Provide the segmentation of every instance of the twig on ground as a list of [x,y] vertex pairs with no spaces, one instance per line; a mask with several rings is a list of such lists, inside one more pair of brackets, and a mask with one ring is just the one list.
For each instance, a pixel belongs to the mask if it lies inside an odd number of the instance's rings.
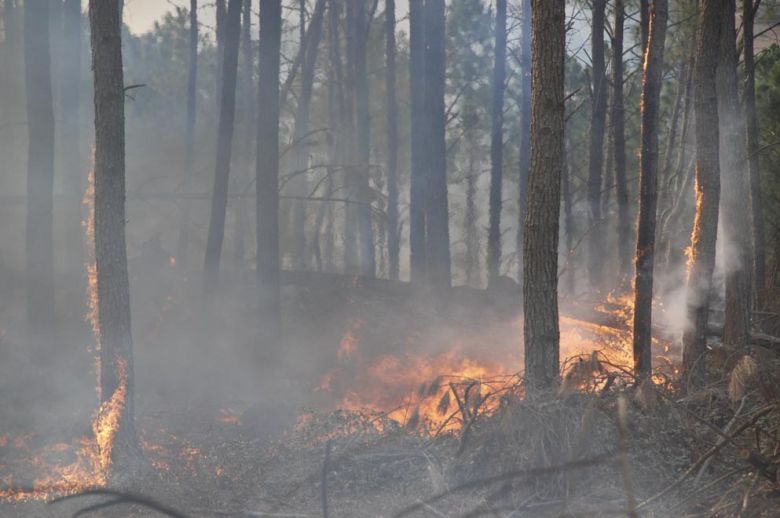
[[[113,500],[104,504],[118,505],[122,503],[130,503],[139,505],[173,518],[188,518],[187,515],[165,505],[143,496],[110,489],[94,489],[75,494],[56,498],[47,503],[54,504],[83,497],[94,496],[106,496],[115,497]],[[109,507],[107,505],[98,508]]]

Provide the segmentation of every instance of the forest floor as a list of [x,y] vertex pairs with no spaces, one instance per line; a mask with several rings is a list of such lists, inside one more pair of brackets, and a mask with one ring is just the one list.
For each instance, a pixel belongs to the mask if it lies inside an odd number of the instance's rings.
[[[180,273],[161,269],[159,275],[133,281],[137,427],[147,464],[143,474],[122,482],[121,489],[153,500],[189,516],[274,517],[351,516],[624,516],[634,509],[640,516],[775,516],[779,502],[776,484],[778,415],[776,398],[745,381],[739,398],[729,395],[729,379],[717,381],[703,390],[682,398],[677,387],[661,375],[656,386],[637,386],[620,368],[628,329],[621,330],[621,317],[602,310],[594,313],[598,324],[564,325],[564,355],[580,352],[561,395],[540,400],[524,399],[522,383],[514,374],[521,364],[521,329],[517,315],[507,311],[514,294],[457,289],[445,306],[426,296],[411,297],[408,286],[379,281],[365,282],[341,276],[290,274],[285,287],[286,341],[276,368],[268,369],[253,360],[252,276],[227,279],[223,290],[206,308],[196,295],[197,279],[184,280]],[[0,368],[0,478],[6,486],[29,486],[48,466],[24,464],[32,450],[87,434],[96,405],[88,328],[80,321],[62,334],[67,360],[34,369],[19,350],[21,332],[11,324],[4,335]],[[70,516],[89,505],[111,500],[104,496],[90,496],[57,503],[34,501],[0,503],[0,516]],[[125,503],[91,512],[89,516],[157,516],[147,507]],[[4,323],[20,320],[16,306],[0,303]],[[582,304],[571,302],[563,313],[582,315]],[[64,307],[78,293],[62,293]],[[661,359],[668,346],[656,343]],[[717,447],[710,462],[700,460]],[[80,310],[72,309],[74,323]]]

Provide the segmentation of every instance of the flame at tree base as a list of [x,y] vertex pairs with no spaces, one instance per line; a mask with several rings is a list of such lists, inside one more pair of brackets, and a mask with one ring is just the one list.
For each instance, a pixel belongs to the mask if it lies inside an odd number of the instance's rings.
[[[4,488],[0,489],[0,500],[12,501],[45,500],[57,495],[67,495],[106,485],[109,477],[113,444],[125,407],[127,380],[127,366],[124,360],[117,360],[119,385],[111,398],[102,404],[96,413],[92,423],[93,437],[80,437],[72,444],[61,443],[47,446],[23,460],[23,464],[41,475],[34,480],[31,487],[23,487],[10,475],[1,479]],[[23,447],[25,443],[16,444]]]

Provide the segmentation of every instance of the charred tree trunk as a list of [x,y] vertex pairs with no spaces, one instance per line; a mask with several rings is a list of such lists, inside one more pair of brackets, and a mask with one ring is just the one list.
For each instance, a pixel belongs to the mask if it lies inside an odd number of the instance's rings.
[[649,39],[650,21],[650,13],[651,9],[650,6],[651,0],[640,0],[640,38],[642,47],[641,48],[643,56],[645,55]]
[[487,256],[489,283],[493,282],[500,273],[500,265],[502,252],[501,241],[501,219],[503,172],[503,124],[504,94],[506,71],[506,21],[507,9],[506,0],[497,0],[496,7],[495,34],[495,49],[493,79],[493,93],[491,143],[491,169],[489,229],[488,235]]
[[[189,25],[188,67],[186,109],[185,134],[184,179],[183,184],[185,193],[189,193],[191,187],[193,174],[192,170],[194,147],[194,135],[196,120],[196,101],[198,46],[198,0],[190,0]],[[190,234],[190,203],[185,200],[182,212],[176,257],[180,267],[186,268]]]
[[358,221],[360,260],[360,273],[366,277],[375,277],[376,265],[372,210],[372,195],[370,183],[370,121],[367,60],[368,44],[368,36],[370,24],[366,9],[367,1],[355,0],[355,27],[354,70],[355,89],[356,143],[356,190],[358,205],[356,209]]
[[54,170],[54,124],[49,34],[49,0],[27,0],[24,4],[24,52],[26,76],[28,136],[27,207],[26,230],[27,324],[35,355],[44,354],[48,337],[54,332],[55,320],[53,267],[53,192]]
[[726,284],[726,298],[723,343],[736,347],[746,347],[748,339],[750,307],[750,281],[749,277],[750,251],[750,236],[746,230],[750,227],[749,214],[744,208],[745,200],[749,200],[748,176],[745,135],[746,129],[744,114],[740,105],[737,69],[736,26],[735,22],[736,0],[722,0],[722,22],[720,38],[720,56],[717,74],[718,108],[720,127],[720,163],[722,179],[722,234],[729,249],[725,256]]
[[212,293],[217,285],[221,254],[224,235],[234,124],[241,7],[241,0],[229,0],[228,10],[225,29],[226,33],[223,64],[219,125],[218,129],[215,176],[204,266],[204,281],[205,293]]
[[629,211],[629,198],[626,174],[626,146],[624,96],[624,75],[623,48],[625,9],[623,0],[615,0],[615,8],[613,51],[612,61],[613,67],[612,115],[614,160],[617,204],[618,208],[618,248],[619,272],[621,277],[626,278],[630,273],[630,237],[631,219]]
[[518,262],[518,280],[522,283],[523,275],[523,252],[525,211],[527,204],[527,196],[530,155],[531,99],[531,64],[532,60],[531,51],[531,0],[522,0],[522,24],[519,55],[520,61],[521,102],[520,107],[520,128],[518,158],[519,164],[518,195],[518,220],[516,240],[516,250]]
[[449,287],[451,283],[450,242],[449,236],[446,150],[445,135],[445,105],[444,101],[446,56],[445,41],[445,9],[444,0],[425,0],[425,82],[424,86],[426,127],[425,143],[427,152],[426,232],[427,236],[427,274],[430,285],[437,289]]
[[125,168],[124,93],[119,2],[115,0],[90,0],[89,8],[94,86],[95,129],[94,186],[94,223],[98,337],[100,352],[100,382],[101,412],[112,410],[111,406],[116,404],[120,417],[110,454],[112,465],[121,470],[138,461],[139,449],[134,427],[134,386],[130,304],[125,232]]
[[279,224],[279,131],[280,63],[282,14],[281,0],[259,0],[260,13],[258,107],[256,179],[257,193],[256,229],[257,233],[257,282],[260,323],[266,328],[262,334],[274,339],[280,335],[281,328]]
[[604,142],[606,126],[607,94],[607,84],[605,72],[605,58],[604,31],[606,0],[594,0],[592,12],[592,88],[593,96],[589,138],[589,154],[588,199],[590,214],[590,235],[588,239],[588,268],[589,280],[592,287],[599,288],[602,281],[603,257],[604,253],[601,208],[601,189],[604,154]]
[[425,132],[425,124],[424,109],[425,105],[424,90],[425,60],[425,32],[423,0],[409,0],[409,23],[410,27],[409,58],[411,137],[410,147],[411,155],[410,208],[410,253],[411,283],[420,284],[425,279],[427,262],[426,253],[426,170],[425,164],[426,148],[424,140]]
[[695,121],[696,131],[696,211],[691,243],[687,291],[687,313],[690,324],[683,337],[683,356],[682,375],[689,385],[697,385],[701,383],[704,372],[704,356],[706,349],[706,332],[709,309],[709,302],[715,258],[720,188],[718,109],[716,86],[716,73],[719,57],[722,0],[702,0],[694,77]]
[[565,0],[533,0],[532,36],[533,42],[531,148],[531,160],[528,190],[529,194],[525,222],[524,263],[524,331],[526,384],[529,390],[549,389],[557,385],[560,359],[557,292],[558,276],[557,268],[561,174],[564,166],[565,149],[564,140],[565,114],[564,80],[565,40]]
[[668,15],[668,0],[655,0],[653,5],[648,44],[645,51],[641,104],[640,198],[640,202],[635,263],[635,297],[633,329],[633,348],[634,370],[637,375],[644,378],[651,376],[652,366],[652,314],[653,276],[655,249],[655,236],[657,216],[657,182],[659,161],[658,144],[660,101],[664,60],[664,52]]
[[753,255],[752,259],[753,263],[752,280],[756,307],[760,309],[764,307],[766,302],[766,252],[763,209],[760,175],[759,148],[758,141],[759,136],[756,113],[755,86],[754,31],[754,23],[755,13],[754,0],[743,0],[743,39],[745,83],[743,96],[746,124],[747,154],[749,170],[751,223]]
[[[86,177],[81,154],[81,144],[79,118],[80,108],[81,54],[82,49],[81,0],[65,0],[63,7],[63,18],[61,98],[62,129],[60,133],[60,146],[62,154],[65,189],[73,201],[69,207],[67,227],[68,241],[79,242],[81,238],[81,211],[82,177]],[[69,247],[69,267],[76,271],[83,265],[82,247]]]
[[387,213],[389,276],[391,280],[398,280],[399,276],[400,244],[400,235],[398,197],[398,104],[396,90],[396,25],[395,0],[385,0],[386,71],[385,82],[387,99],[386,100],[387,122],[387,172],[388,202]]

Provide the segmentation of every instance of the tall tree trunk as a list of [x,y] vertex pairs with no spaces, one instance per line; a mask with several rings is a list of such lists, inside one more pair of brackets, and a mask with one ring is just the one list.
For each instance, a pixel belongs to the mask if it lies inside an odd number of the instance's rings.
[[[198,0],[190,0],[189,23],[188,69],[187,84],[185,134],[184,179],[183,184],[185,193],[189,193],[192,184],[194,153],[194,135],[196,120],[197,95],[196,97],[198,54]],[[176,257],[180,267],[185,268],[187,259],[190,235],[190,214],[191,204],[185,200],[182,211]]]
[[759,148],[758,143],[759,134],[756,113],[755,90],[754,28],[755,9],[753,0],[743,0],[743,38],[745,82],[743,98],[746,122],[746,133],[750,188],[750,201],[753,259],[752,282],[755,294],[755,306],[760,309],[764,307],[766,302],[766,252],[762,196],[760,176]]
[[604,254],[601,208],[601,179],[604,155],[604,140],[606,127],[607,93],[607,84],[605,72],[605,56],[604,33],[606,0],[594,0],[592,10],[592,38],[591,42],[592,52],[592,88],[593,96],[589,138],[589,154],[588,199],[590,214],[590,234],[588,240],[588,273],[591,286],[597,288],[601,286],[603,272]]
[[650,377],[652,369],[652,317],[653,275],[655,251],[655,236],[657,217],[657,182],[659,162],[658,143],[660,104],[664,59],[664,52],[668,15],[668,0],[655,0],[652,9],[649,37],[644,59],[641,104],[640,196],[640,201],[635,262],[635,295],[633,329],[633,348],[634,370],[639,377]]
[[119,405],[119,421],[115,433],[113,446],[108,453],[113,466],[121,470],[136,462],[140,451],[134,428],[134,377],[130,306],[125,231],[125,163],[124,92],[119,1],[115,0],[90,0],[89,8],[94,86],[95,133],[94,182],[94,224],[98,336],[100,351],[100,381],[101,411],[111,411],[112,404]]
[[736,10],[736,0],[722,0],[722,22],[720,38],[720,56],[717,74],[718,108],[720,127],[720,163],[722,178],[722,228],[727,250],[725,257],[726,283],[726,302],[723,340],[725,344],[736,347],[743,347],[747,345],[750,309],[750,236],[746,231],[750,226],[749,215],[744,206],[749,197],[747,158],[746,153],[746,124],[739,98],[735,18]]
[[375,277],[376,266],[372,211],[372,196],[370,184],[370,121],[367,60],[368,44],[368,35],[371,20],[367,16],[365,1],[355,0],[355,44],[354,61],[356,134],[356,182],[358,207],[357,211],[360,248],[360,273],[367,277]]
[[279,234],[279,131],[280,63],[282,14],[281,0],[259,0],[260,9],[258,111],[256,178],[257,200],[256,222],[257,238],[257,284],[260,315],[260,321],[265,327],[264,333],[273,339],[279,336],[281,329]]
[[565,115],[564,82],[565,36],[565,0],[533,0],[532,39],[533,56],[532,81],[531,161],[528,188],[528,205],[525,218],[524,267],[523,275],[525,371],[527,390],[551,389],[558,383],[560,358],[557,289],[558,279],[558,243],[561,175],[564,165],[565,150],[564,139]]
[[[240,102],[242,114],[241,121],[241,145],[240,172],[236,184],[240,189],[241,184],[249,179],[254,171],[252,150],[255,138],[256,112],[256,94],[254,90],[254,82],[255,54],[252,48],[252,0],[243,0],[242,7],[242,19],[240,53],[242,59],[241,74]],[[251,204],[251,200],[242,196],[235,201],[235,211],[236,221],[235,225],[234,262],[236,270],[242,270],[244,266],[244,259],[246,251],[246,241],[247,213]]]
[[215,15],[216,25],[215,29],[216,49],[217,58],[215,78],[216,82],[216,94],[215,98],[217,103],[216,109],[221,109],[222,95],[222,89],[224,73],[224,65],[227,15],[226,0],[215,0]]
[[358,182],[359,169],[356,165],[357,143],[355,120],[355,105],[356,81],[355,77],[356,43],[355,0],[347,0],[346,4],[345,15],[345,101],[342,114],[342,126],[344,134],[345,182],[348,202],[345,207],[344,240],[344,255],[345,271],[350,274],[360,274],[360,260],[359,233],[357,201],[359,197]]
[[227,16],[225,23],[225,39],[219,123],[214,184],[204,266],[204,286],[206,294],[212,293],[217,285],[222,247],[224,236],[232,146],[234,127],[237,72],[241,7],[241,0],[229,0]]
[[695,119],[696,133],[696,212],[691,242],[686,303],[689,327],[684,333],[682,375],[689,385],[697,385],[701,383],[704,372],[704,356],[706,349],[706,332],[709,310],[709,303],[716,248],[720,187],[718,109],[716,87],[716,73],[719,57],[722,0],[702,0],[694,77]]
[[[81,0],[65,0],[63,7],[63,18],[61,99],[62,127],[60,134],[60,148],[62,152],[65,191],[72,202],[68,204],[67,234],[70,241],[77,242],[81,239],[81,212],[82,176],[86,177],[81,154],[81,144],[79,118],[80,108],[81,54],[82,49]],[[83,263],[82,246],[68,247],[68,267],[76,272]]]
[[531,22],[532,18],[531,5],[531,0],[522,0],[522,24],[519,53],[520,59],[520,87],[521,91],[520,114],[520,126],[518,158],[519,166],[518,195],[518,220],[516,240],[516,250],[518,262],[518,281],[522,283],[523,275],[524,224],[527,196],[530,155],[531,99],[531,64],[532,60],[531,51]]
[[385,0],[386,72],[385,76],[387,124],[387,170],[388,202],[387,213],[389,276],[391,280],[398,280],[399,276],[400,246],[400,235],[398,197],[398,104],[396,90],[396,25],[395,0]]
[[446,150],[445,135],[445,105],[444,101],[446,56],[445,39],[445,9],[444,0],[425,0],[425,81],[424,85],[426,128],[425,142],[427,153],[426,231],[427,237],[427,245],[426,249],[428,282],[435,288],[449,287],[451,283],[450,242],[449,236]]
[[492,120],[491,139],[491,176],[489,210],[489,227],[487,249],[489,283],[493,282],[500,273],[500,265],[502,252],[501,241],[501,223],[503,168],[503,126],[504,92],[506,72],[506,14],[507,9],[506,0],[497,0],[496,5],[495,36],[495,49],[493,79]]
[[425,279],[427,262],[426,253],[426,174],[425,157],[427,152],[424,140],[425,134],[425,118],[424,114],[425,104],[424,90],[425,58],[425,29],[423,0],[409,0],[409,31],[409,62],[411,135],[410,148],[411,156],[410,211],[409,221],[410,229],[410,271],[411,282],[418,285]]
[[612,121],[614,140],[613,144],[617,203],[618,207],[618,245],[619,271],[621,277],[626,278],[630,273],[630,236],[632,223],[629,211],[629,198],[626,174],[626,146],[624,96],[624,74],[623,49],[625,9],[623,0],[615,0],[615,10],[612,64],[613,68],[612,113]]
[[[340,6],[338,0],[329,0],[328,11],[329,22],[328,27],[329,50],[328,85],[329,100],[328,107],[330,136],[329,141],[329,193],[333,192],[335,180],[338,170],[338,177],[342,179],[343,185],[348,187],[348,180],[344,166],[345,148],[345,135],[344,130],[345,108],[343,67],[341,61],[341,48],[339,32]],[[326,269],[330,270],[334,269],[335,228],[333,204],[329,202],[325,232],[325,257]],[[343,213],[348,214],[346,206]]]
[[[306,197],[310,196],[306,171],[309,166],[309,140],[306,136],[309,130],[310,106],[313,89],[315,66],[321,38],[325,6],[325,0],[317,0],[312,18],[309,25],[308,35],[305,39],[306,48],[301,77],[301,89],[294,126],[294,144],[297,149],[294,174],[297,176],[291,184],[295,195]],[[306,200],[296,200],[294,211],[293,238],[294,244],[293,257],[297,269],[305,269],[308,262],[307,244],[305,232],[306,212],[307,204]]]
[[651,0],[640,0],[640,36],[642,55],[646,53],[649,37],[651,10],[650,3],[651,5]]
[[24,3],[24,49],[26,76],[28,136],[27,212],[26,225],[27,323],[35,355],[44,354],[50,335],[54,332],[55,322],[53,266],[53,230],[54,127],[49,34],[49,0],[29,0]]

